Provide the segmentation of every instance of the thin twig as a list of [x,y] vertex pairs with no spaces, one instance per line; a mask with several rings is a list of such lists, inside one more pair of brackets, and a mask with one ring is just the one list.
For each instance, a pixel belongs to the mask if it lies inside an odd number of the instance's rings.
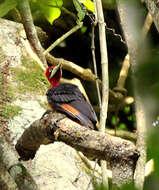
[[75,26],[70,30],[59,38],[48,48],[44,51],[44,55],[48,54],[50,51],[51,51],[59,44],[69,36],[75,32],[83,26],[83,23],[81,22]]
[[[98,20],[99,32],[100,50],[101,54],[101,58],[102,76],[102,99],[100,115],[100,124],[99,131],[103,132],[104,134],[105,130],[106,120],[107,116],[108,106],[109,86],[108,71],[108,62],[107,51],[106,36],[105,25],[103,11],[102,4],[101,0],[96,0],[96,7]],[[105,162],[101,160],[102,176],[103,183],[106,188],[108,189],[108,177],[106,173],[106,162]]]
[[98,98],[99,106],[101,109],[101,96],[99,87],[99,83],[97,71],[96,61],[95,50],[95,45],[94,40],[95,36],[94,35],[95,26],[92,22],[92,43],[91,43],[92,57],[93,61],[94,71],[96,78],[96,86]]
[[[96,87],[98,98],[99,106],[101,109],[101,96],[99,86],[98,76],[97,71],[96,60],[95,51],[95,47],[94,38],[95,38],[94,34],[96,23],[94,22],[92,22],[92,39],[91,37],[92,41],[91,43],[92,57],[94,69],[94,72],[96,76]],[[87,187],[87,190],[88,190],[90,185],[94,178],[94,176],[96,165],[98,161],[98,159],[96,159],[95,162],[94,167],[92,171],[92,176],[93,176],[89,183]]]
[[47,65],[46,62],[45,55],[44,57],[42,47],[38,38],[36,30],[34,25],[33,20],[31,13],[30,7],[29,5],[29,1],[27,0],[18,0],[20,14],[21,14],[23,24],[25,29],[26,35],[29,41],[32,46],[32,48],[33,48],[40,59],[45,66]]

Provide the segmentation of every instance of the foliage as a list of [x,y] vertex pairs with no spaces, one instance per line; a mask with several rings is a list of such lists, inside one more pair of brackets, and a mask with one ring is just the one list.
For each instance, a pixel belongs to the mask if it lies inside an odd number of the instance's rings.
[[[36,2],[38,6],[39,6],[41,11],[45,17],[50,23],[51,25],[54,21],[54,20],[60,17],[63,3],[63,0],[34,0],[35,4]],[[90,0],[84,0],[86,1],[78,0],[73,0],[73,3],[78,13],[78,17],[79,21],[82,21],[84,19],[85,15],[85,13],[82,8],[81,3],[86,7],[89,11],[94,12],[94,3]]]
[[15,0],[5,0],[1,2],[0,3],[0,17],[2,17],[6,15],[9,11],[16,7],[17,3],[17,1]]
[[78,14],[79,21],[82,21],[84,19],[85,15],[85,13],[82,9],[80,5],[77,0],[73,0],[74,5],[78,13],[77,16]]
[[[63,4],[63,0],[30,0],[30,2],[34,4],[34,5],[44,16],[50,24],[54,24],[53,23],[56,19],[60,17],[61,13],[62,6]],[[82,9],[82,5],[81,7],[82,3],[86,9],[92,12],[94,12],[94,3],[90,0],[73,0],[73,3],[78,13],[78,15],[79,21],[83,20],[85,16],[85,12]],[[1,17],[5,16],[8,12],[17,6],[17,0],[5,0],[1,3],[0,4],[0,17]]]
[[83,4],[89,11],[94,12],[94,2],[93,2],[90,0],[79,0],[80,3],[84,3]]
[[6,119],[10,119],[19,114],[19,112],[23,109],[19,106],[11,105],[8,103],[6,103],[2,105],[2,117]]
[[61,14],[61,11],[59,7],[61,7],[63,3],[63,1],[61,0],[37,0],[36,4],[37,2],[39,6],[41,11],[49,22],[51,23],[49,24],[52,24],[54,20],[58,18]]

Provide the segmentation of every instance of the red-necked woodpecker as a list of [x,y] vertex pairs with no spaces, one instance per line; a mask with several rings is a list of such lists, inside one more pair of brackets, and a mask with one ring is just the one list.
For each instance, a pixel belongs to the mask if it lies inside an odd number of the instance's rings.
[[55,66],[49,66],[46,71],[45,74],[50,83],[50,89],[48,89],[47,94],[46,92],[48,102],[49,104],[52,109],[63,113],[73,120],[84,126],[85,126],[91,129],[97,130],[97,118],[95,113],[92,107],[87,101],[85,97],[80,91],[77,86],[69,83],[60,84],[60,79],[62,75],[62,71],[60,63],[59,65]]

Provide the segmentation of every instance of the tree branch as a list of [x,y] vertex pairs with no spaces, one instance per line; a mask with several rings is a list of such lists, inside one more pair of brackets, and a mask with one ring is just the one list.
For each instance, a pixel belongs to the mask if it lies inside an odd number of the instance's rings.
[[91,43],[92,57],[93,63],[94,71],[96,78],[96,88],[98,97],[99,107],[101,107],[101,97],[99,85],[99,79],[97,79],[98,77],[97,68],[96,63],[95,48],[94,37],[95,39],[94,32],[95,28],[95,24],[93,22],[92,25],[92,35],[91,39],[92,37]]
[[83,26],[83,23],[81,22],[75,26],[70,30],[64,34],[64,35],[59,38],[48,48],[44,51],[44,55],[45,55],[51,51],[60,43],[64,40],[69,36],[75,32]]
[[[109,90],[109,86],[108,67],[108,62],[107,49],[106,38],[106,34],[104,18],[102,3],[102,2],[103,1],[99,0],[94,1],[96,2],[97,19],[99,30],[100,52],[101,56],[102,78],[102,98],[100,110],[100,122],[99,131],[103,132],[104,134],[105,130],[106,123],[108,108],[108,104]],[[107,163],[101,160],[102,174],[103,182],[104,186],[108,189],[108,178],[106,172]]]
[[[76,123],[69,119],[65,115],[58,113],[49,113],[42,118],[36,121],[28,128],[24,132],[18,141],[17,140],[16,148],[22,160],[27,160],[34,157],[37,151],[41,144],[47,144],[52,143],[57,140],[62,141],[71,146],[77,150],[82,152],[86,155],[92,156],[96,158],[109,161],[111,164],[114,172],[116,165],[120,163],[128,172],[124,172],[124,176],[129,176],[130,170],[134,170],[138,156],[139,156],[135,146],[132,142],[122,139],[118,137],[114,137],[110,135],[89,129]],[[121,172],[120,176],[121,178],[123,174]]]
[[81,67],[70,61],[65,60],[61,58],[56,58],[50,54],[48,53],[46,56],[47,61],[52,64],[54,65],[58,65],[60,63],[62,64],[63,68],[79,76],[81,79],[93,82],[95,83],[96,76],[94,75],[90,69],[85,69]]

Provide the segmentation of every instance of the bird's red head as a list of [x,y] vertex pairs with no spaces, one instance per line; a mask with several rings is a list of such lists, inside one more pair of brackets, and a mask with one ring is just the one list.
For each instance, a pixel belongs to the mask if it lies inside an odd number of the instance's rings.
[[49,66],[46,70],[45,74],[47,78],[50,83],[50,88],[54,88],[60,84],[60,80],[62,73],[61,69],[61,65],[60,64],[56,66]]

